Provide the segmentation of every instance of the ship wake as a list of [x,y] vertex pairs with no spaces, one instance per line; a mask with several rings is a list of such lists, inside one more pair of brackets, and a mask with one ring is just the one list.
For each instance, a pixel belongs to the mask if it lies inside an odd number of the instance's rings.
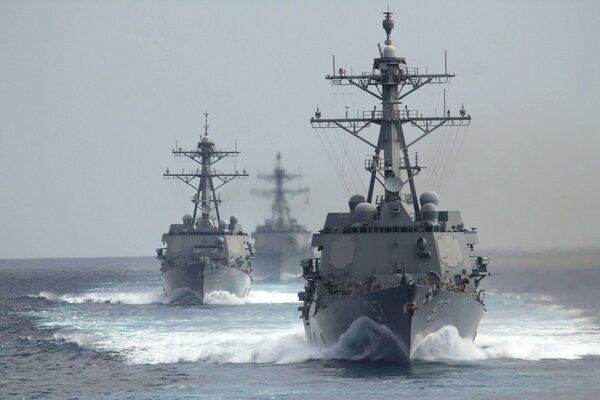
[[[40,324],[58,329],[56,334],[61,340],[72,341],[81,347],[120,354],[129,364],[151,364],[184,362],[281,364],[302,362],[310,360],[346,360],[367,362],[390,358],[390,351],[402,355],[405,350],[388,329],[367,318],[358,319],[340,338],[337,344],[324,349],[317,349],[306,340],[301,320],[289,321],[296,309],[294,293],[262,291],[258,290],[242,301],[250,303],[229,308],[225,315],[222,307],[165,307],[162,303],[166,297],[150,291],[105,293],[100,291],[73,295],[59,295],[43,292],[40,297],[65,304],[40,313]],[[491,311],[482,322],[476,342],[460,337],[455,327],[447,326],[422,340],[413,352],[412,359],[417,362],[478,362],[491,359],[515,359],[533,361],[547,359],[576,359],[591,356],[600,356],[599,320],[556,308],[524,303],[510,297],[494,294],[489,296]],[[231,299],[220,294],[214,297],[218,304],[239,304],[240,299]],[[156,303],[145,308],[143,313],[135,312],[123,305]],[[86,303],[95,303],[95,307],[79,306]]]
[[296,293],[281,292],[275,292],[263,290],[251,290],[251,291],[246,298],[240,298],[229,292],[223,291],[217,291],[207,294],[206,299],[206,304],[234,305],[249,304],[266,304],[289,303],[298,303],[299,301]]
[[114,304],[127,304],[138,305],[158,303],[164,303],[166,300],[163,293],[156,291],[143,291],[121,292],[105,292],[97,291],[74,294],[58,294],[46,291],[41,291],[36,297],[45,299],[51,301],[56,301],[74,304],[99,303]]
[[413,352],[413,359],[424,361],[474,361],[492,359],[514,359],[534,361],[546,359],[577,359],[591,355],[600,355],[600,343],[597,338],[583,346],[574,345],[564,338],[548,336],[541,332],[537,335],[533,332],[529,335],[515,335],[511,336],[487,335],[481,340],[474,342],[469,339],[461,337],[455,327],[447,326],[426,337]]

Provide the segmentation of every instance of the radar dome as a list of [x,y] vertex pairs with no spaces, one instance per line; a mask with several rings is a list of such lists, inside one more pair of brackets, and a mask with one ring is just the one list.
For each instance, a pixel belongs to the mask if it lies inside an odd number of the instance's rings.
[[183,224],[187,226],[191,226],[192,224],[192,216],[188,215],[184,215],[182,219],[183,219]]
[[204,135],[202,138],[202,142],[205,143],[211,143],[210,137],[208,135]]
[[351,196],[348,202],[349,207],[351,212],[354,212],[356,207],[359,203],[363,203],[366,202],[366,198],[362,195],[358,194],[354,194],[356,195]]
[[439,211],[437,206],[435,204],[431,203],[427,203],[423,205],[422,204],[421,211],[422,219],[425,221],[435,221],[438,219],[438,215]]
[[437,193],[430,191],[428,192],[423,192],[420,197],[419,200],[422,207],[426,204],[430,203],[435,205],[436,206],[440,205],[439,204],[439,197]]
[[373,204],[366,202],[362,202],[357,204],[354,211],[359,221],[364,222],[372,221],[374,218],[376,212],[376,208]]
[[386,58],[396,58],[396,47],[390,44],[388,45],[386,45],[383,50],[383,57]]
[[238,220],[236,216],[231,216],[230,219],[230,223],[233,225],[237,224]]

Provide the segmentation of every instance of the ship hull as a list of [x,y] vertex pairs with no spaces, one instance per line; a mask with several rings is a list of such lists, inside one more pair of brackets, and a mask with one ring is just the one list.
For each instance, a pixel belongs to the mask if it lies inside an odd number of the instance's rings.
[[258,254],[255,259],[253,265],[254,273],[258,280],[271,282],[276,281],[298,279],[302,273],[302,270],[300,266],[300,261],[304,258],[311,255],[306,253],[286,253],[280,252],[278,253]]
[[251,279],[248,274],[238,269],[220,265],[207,268],[208,273],[204,273],[206,266],[203,264],[196,263],[180,267],[174,267],[169,269],[162,273],[161,278],[164,290],[167,295],[171,295],[174,291],[181,290],[191,290],[201,302],[205,303],[207,295],[212,292],[219,291],[223,291],[228,292],[240,298],[246,297],[250,291]]
[[[483,305],[465,294],[440,290],[432,290],[428,287],[413,285],[405,285],[353,296],[348,296],[335,301],[330,301],[315,314],[315,303],[311,305],[308,316],[303,320],[308,341],[322,347],[331,348],[337,345],[344,358],[364,357],[371,359],[382,359],[395,362],[406,363],[410,362],[416,349],[425,338],[445,326],[454,326],[461,337],[473,340],[484,311]],[[416,309],[412,312],[404,306],[415,305]]]

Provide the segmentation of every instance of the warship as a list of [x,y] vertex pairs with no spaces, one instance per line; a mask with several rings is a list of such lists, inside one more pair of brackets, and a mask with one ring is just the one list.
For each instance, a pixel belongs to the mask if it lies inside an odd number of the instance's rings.
[[[328,214],[323,228],[312,236],[312,244],[320,253],[320,257],[302,259],[303,277],[306,281],[304,291],[298,294],[303,304],[299,309],[308,341],[320,347],[349,349],[369,359],[380,359],[398,362],[410,362],[419,346],[427,336],[447,326],[454,327],[461,337],[473,340],[484,311],[484,291],[477,288],[480,282],[487,274],[489,258],[473,254],[474,247],[478,242],[476,228],[466,228],[458,211],[439,210],[439,197],[435,192],[425,191],[418,198],[415,179],[422,169],[415,154],[414,162],[409,157],[410,147],[442,126],[468,126],[471,120],[463,106],[455,116],[445,106],[441,116],[425,116],[417,110],[409,109],[405,102],[407,97],[428,84],[445,84],[456,75],[447,73],[447,55],[444,74],[420,73],[417,67],[408,67],[405,58],[399,57],[390,37],[394,24],[390,10],[384,13],[383,27],[387,36],[384,46],[379,45],[379,57],[375,58],[372,71],[360,74],[347,74],[343,68],[336,71],[334,58],[333,74],[325,77],[334,85],[352,85],[373,96],[381,103],[381,107],[359,113],[354,117],[324,119],[318,107],[311,121],[313,128],[340,128],[371,147],[373,152],[363,165],[370,175],[368,193],[350,196],[349,211]],[[380,127],[377,141],[369,140],[362,130],[374,125]],[[404,127],[412,127],[417,133],[412,141],[408,142]],[[384,187],[374,199],[375,183]]]
[[256,278],[265,281],[276,281],[297,278],[302,274],[299,264],[300,260],[312,256],[313,252],[310,243],[311,233],[290,216],[290,209],[287,202],[287,196],[293,196],[308,192],[308,188],[288,189],[284,187],[286,182],[301,177],[301,174],[292,174],[285,171],[281,164],[281,153],[277,153],[277,165],[272,174],[262,174],[257,177],[275,184],[273,189],[261,190],[252,190],[254,194],[273,196],[272,213],[271,218],[266,220],[264,224],[257,226],[256,230],[252,235],[256,252],[256,257],[253,267]]
[[172,224],[168,232],[162,235],[162,243],[167,246],[157,249],[157,256],[161,264],[161,278],[164,291],[168,296],[191,291],[204,304],[209,293],[219,291],[229,292],[240,298],[247,296],[253,279],[251,265],[253,250],[249,237],[243,230],[235,216],[230,217],[229,222],[222,220],[219,208],[221,200],[216,191],[229,182],[235,179],[248,177],[247,172],[224,173],[214,169],[214,164],[226,157],[236,157],[240,152],[219,150],[208,135],[208,114],[205,113],[204,133],[195,149],[187,150],[176,148],[172,150],[173,155],[188,158],[199,164],[200,168],[176,173],[166,170],[163,176],[168,179],[178,179],[195,190],[191,199],[193,205],[193,215],[185,215],[181,224]]

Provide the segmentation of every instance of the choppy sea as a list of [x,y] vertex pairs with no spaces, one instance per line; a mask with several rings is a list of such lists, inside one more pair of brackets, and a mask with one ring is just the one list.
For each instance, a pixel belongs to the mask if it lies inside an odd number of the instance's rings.
[[[474,343],[460,338],[452,329],[446,329],[429,338],[417,352],[417,359],[409,366],[369,361],[366,354],[349,355],[352,349],[332,349],[321,351],[307,344],[299,317],[297,295],[303,285],[302,280],[292,280],[280,285],[255,282],[250,296],[243,301],[223,293],[214,294],[209,305],[200,306],[187,297],[169,298],[162,293],[157,264],[153,258],[100,258],[80,259],[0,260],[0,399],[394,399],[600,399],[600,313],[593,309],[580,309],[541,291],[510,291],[511,287],[488,290],[485,315]],[[591,288],[598,287],[597,279],[584,283]]]

